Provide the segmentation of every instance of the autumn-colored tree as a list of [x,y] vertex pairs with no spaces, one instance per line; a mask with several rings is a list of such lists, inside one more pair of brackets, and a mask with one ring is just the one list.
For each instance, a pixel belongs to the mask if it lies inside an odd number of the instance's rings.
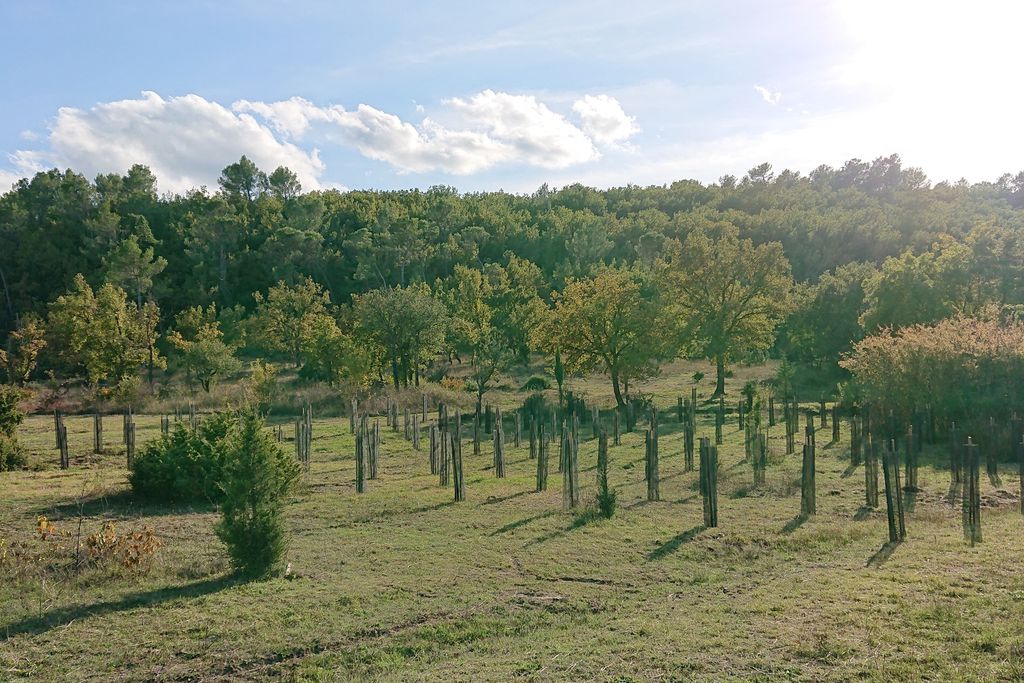
[[30,315],[22,319],[16,329],[10,332],[6,350],[0,349],[0,366],[6,366],[9,381],[13,384],[24,385],[29,379],[36,366],[40,351],[46,346],[45,331],[42,321],[36,316]]
[[599,370],[609,375],[617,404],[621,406],[627,402],[630,382],[650,378],[659,372],[659,362],[673,356],[670,335],[664,334],[665,312],[654,286],[638,272],[623,269],[605,268],[590,278],[568,281],[563,292],[554,294],[554,307],[545,326],[537,329],[534,338],[536,345],[552,354],[559,352],[567,371],[573,373]]
[[755,246],[750,239],[741,239],[735,227],[725,224],[714,231],[699,230],[690,234],[681,245],[677,244],[670,249],[662,269],[667,288],[673,293],[673,305],[680,324],[681,346],[691,354],[714,360],[718,372],[714,396],[723,395],[726,363],[752,351],[767,349],[773,342],[776,328],[790,308],[790,298],[793,282],[789,263],[779,243],[771,242]]

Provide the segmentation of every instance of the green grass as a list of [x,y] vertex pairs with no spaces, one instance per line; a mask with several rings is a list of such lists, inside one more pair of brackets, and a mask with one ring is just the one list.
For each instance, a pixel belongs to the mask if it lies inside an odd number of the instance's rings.
[[[478,457],[465,447],[468,501],[457,504],[429,473],[426,456],[383,426],[381,476],[357,496],[347,419],[316,419],[312,469],[287,508],[293,578],[239,583],[227,574],[225,553],[213,534],[216,510],[201,506],[157,507],[138,504],[128,494],[120,446],[107,456],[91,457],[91,419],[67,417],[73,469],[60,472],[52,440],[52,417],[32,416],[20,431],[36,471],[0,474],[0,538],[29,539],[39,513],[70,529],[96,530],[103,519],[116,519],[121,527],[151,525],[165,542],[151,574],[137,578],[96,570],[60,575],[0,573],[0,680],[448,680],[1018,680],[1024,677],[1024,546],[1015,465],[1003,464],[1002,493],[985,481],[984,543],[972,549],[963,540],[958,509],[947,503],[948,475],[938,464],[941,454],[925,458],[918,497],[908,514],[908,541],[887,549],[884,511],[862,512],[863,473],[848,468],[848,433],[829,446],[830,429],[818,433],[818,516],[799,519],[799,457],[782,455],[782,430],[775,428],[766,487],[754,488],[734,419],[727,426],[721,456],[719,528],[703,529],[697,474],[682,472],[682,438],[670,410],[693,370],[676,368],[645,387],[663,407],[661,503],[645,501],[642,433],[629,434],[610,453],[610,481],[620,499],[613,519],[562,511],[560,477],[552,470],[548,493],[533,493],[534,467],[526,449],[507,448],[507,479],[493,478],[489,440]],[[580,445],[584,501],[595,497],[596,441]],[[139,444],[159,433],[157,416],[138,416]],[[608,399],[605,379],[577,380],[575,388]],[[750,367],[729,382],[733,392],[766,369]],[[120,419],[107,419],[108,440],[119,436]],[[524,397],[505,390],[501,402],[511,405]],[[700,431],[711,436],[714,424],[705,416]]]

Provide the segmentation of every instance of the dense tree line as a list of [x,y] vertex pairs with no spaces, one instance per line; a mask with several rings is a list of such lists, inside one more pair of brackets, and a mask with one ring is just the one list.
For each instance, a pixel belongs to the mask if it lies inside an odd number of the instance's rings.
[[683,180],[666,186],[595,189],[576,184],[555,191],[544,185],[530,196],[496,192],[461,194],[448,187],[403,191],[303,191],[294,173],[282,167],[266,174],[245,157],[224,169],[217,188],[159,197],[154,175],[144,166],[90,180],[70,170],[39,172],[0,196],[0,338],[7,340],[1,358],[13,382],[47,370],[107,387],[152,375],[167,362],[203,387],[238,368],[238,353],[293,363],[308,378],[338,383],[376,377],[398,385],[415,384],[437,357],[469,364],[480,397],[499,372],[541,350],[572,372],[598,368],[610,376],[617,399],[628,396],[630,382],[653,375],[662,361],[680,354],[713,359],[722,378],[727,363],[778,351],[798,360],[834,365],[867,331],[936,321],[997,306],[1004,315],[1024,303],[1024,173],[984,183],[930,184],[920,169],[904,168],[896,155],[869,162],[851,160],[840,168],[820,167],[807,176],[761,164],[740,178],[725,176],[715,185]]

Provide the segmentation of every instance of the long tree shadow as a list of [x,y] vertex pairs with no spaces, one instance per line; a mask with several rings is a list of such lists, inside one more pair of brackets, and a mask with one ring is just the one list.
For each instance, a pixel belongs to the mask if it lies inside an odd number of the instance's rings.
[[691,541],[707,528],[704,524],[700,524],[692,528],[681,533],[658,547],[648,554],[647,559],[651,561],[660,559],[676,551],[680,546]]
[[129,594],[119,599],[85,605],[79,605],[54,609],[39,615],[0,625],[0,632],[8,638],[19,635],[37,635],[58,627],[67,625],[77,620],[119,612],[142,607],[147,607],[182,598],[193,598],[211,594],[233,585],[241,583],[245,580],[235,575],[225,575],[171,588],[161,588]]
[[551,516],[555,514],[555,510],[550,510],[533,516],[511,522],[492,532],[489,536],[496,536],[505,533],[543,518]]
[[795,517],[785,524],[781,531],[782,534],[791,534],[803,525],[808,519],[808,515],[799,512]]
[[903,541],[891,541],[886,543],[867,560],[866,566],[871,567],[880,567],[884,562],[888,560],[895,550]]
[[489,497],[480,503],[480,505],[489,505],[496,504],[528,495],[534,492],[527,490],[500,497]]
[[865,505],[860,507],[854,515],[854,521],[862,521],[866,519],[874,512],[874,508],[869,507]]
[[187,503],[151,503],[140,500],[131,490],[127,489],[111,493],[101,493],[87,497],[79,501],[66,502],[39,508],[31,512],[31,516],[46,515],[54,521],[79,516],[86,517],[109,516],[127,517],[144,516],[157,516],[212,512],[215,506],[210,502],[195,501]]
[[572,521],[567,527],[550,532],[534,539],[527,544],[527,546],[540,544],[558,538],[566,536],[570,532],[576,530],[603,518],[595,508],[586,507],[579,510],[575,513]]
[[854,463],[850,463],[846,468],[840,475],[841,478],[848,478],[858,469],[859,465]]

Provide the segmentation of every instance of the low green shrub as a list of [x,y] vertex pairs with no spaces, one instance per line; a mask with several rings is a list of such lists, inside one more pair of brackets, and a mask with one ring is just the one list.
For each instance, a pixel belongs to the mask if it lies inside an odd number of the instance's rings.
[[0,472],[8,471],[12,471],[25,468],[27,461],[24,452],[16,438],[0,432]]
[[136,496],[143,500],[159,502],[219,502],[223,495],[219,484],[222,474],[224,455],[235,418],[227,414],[218,414],[202,420],[195,431],[180,423],[167,435],[147,445],[135,458],[129,476],[129,482]]
[[217,527],[217,535],[226,545],[233,566],[241,575],[263,577],[274,571],[281,562],[286,548],[286,539],[282,516],[284,498],[300,475],[299,464],[276,444],[266,430],[264,420],[253,410],[240,416],[238,427],[226,444],[220,486],[222,493],[222,520]]
[[522,387],[522,391],[543,391],[551,388],[550,382],[544,376],[532,376],[526,381]]

